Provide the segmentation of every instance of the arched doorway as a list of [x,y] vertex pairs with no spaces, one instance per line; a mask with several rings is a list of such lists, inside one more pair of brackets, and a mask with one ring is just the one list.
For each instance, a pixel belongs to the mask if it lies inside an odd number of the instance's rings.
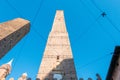
[[62,80],[63,78],[63,76],[62,75],[57,73],[58,74],[54,74],[53,77],[54,80]]

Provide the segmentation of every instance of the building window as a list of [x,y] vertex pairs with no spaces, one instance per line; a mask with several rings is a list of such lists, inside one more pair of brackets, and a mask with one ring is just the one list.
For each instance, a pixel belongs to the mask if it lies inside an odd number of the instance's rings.
[[59,60],[59,56],[57,56],[57,60]]

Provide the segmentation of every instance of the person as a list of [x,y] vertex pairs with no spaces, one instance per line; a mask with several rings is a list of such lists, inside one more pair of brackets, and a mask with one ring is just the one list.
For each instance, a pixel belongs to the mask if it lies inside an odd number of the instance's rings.
[[102,79],[98,73],[96,73],[97,80],[102,80]]
[[30,78],[26,79],[29,80],[33,80]]
[[17,79],[20,80],[27,80],[27,73],[23,73],[21,77]]
[[9,80],[14,80],[14,78],[10,78]]
[[88,80],[92,80],[92,78],[88,78]]

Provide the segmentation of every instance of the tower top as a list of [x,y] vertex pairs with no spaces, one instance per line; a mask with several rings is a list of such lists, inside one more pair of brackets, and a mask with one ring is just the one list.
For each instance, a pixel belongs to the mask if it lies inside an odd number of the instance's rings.
[[6,64],[9,64],[11,66],[14,59],[12,59]]
[[67,32],[66,29],[65,21],[64,16],[64,11],[62,10],[57,10],[56,13],[55,17],[52,28],[52,32]]

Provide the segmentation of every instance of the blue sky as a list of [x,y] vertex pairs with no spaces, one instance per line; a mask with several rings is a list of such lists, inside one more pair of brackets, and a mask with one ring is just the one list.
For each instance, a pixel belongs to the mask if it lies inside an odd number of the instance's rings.
[[[2,22],[10,20],[19,17],[29,20],[30,20],[31,24],[31,29],[29,33],[11,50],[7,53],[7,55],[0,60],[0,65],[7,62],[11,59],[14,58],[14,60],[11,73],[7,78],[13,77],[17,80],[17,79],[22,73],[27,72],[29,77],[30,77],[34,80],[38,71],[38,70],[42,57],[48,35],[52,27],[53,22],[56,10],[64,10],[65,17],[67,28],[67,30],[69,34],[74,60],[78,78],[82,77],[86,80],[89,77],[93,78],[93,80],[95,80],[95,74],[98,73],[100,74],[103,80],[105,80],[105,79],[109,66],[112,55],[111,53],[113,52],[116,45],[120,45],[120,39],[119,35],[120,25],[119,20],[120,22],[120,0],[0,0],[0,22]],[[101,15],[102,11],[107,13],[107,17],[102,17]],[[112,25],[111,23],[109,20],[112,20]]]

